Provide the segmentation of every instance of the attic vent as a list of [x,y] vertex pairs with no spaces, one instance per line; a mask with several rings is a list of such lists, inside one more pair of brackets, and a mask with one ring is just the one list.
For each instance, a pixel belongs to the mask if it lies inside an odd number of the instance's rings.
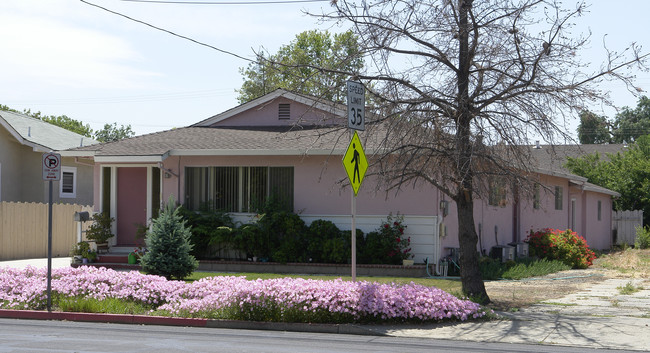
[[289,119],[290,117],[290,104],[286,103],[281,103],[279,104],[278,117],[280,119]]

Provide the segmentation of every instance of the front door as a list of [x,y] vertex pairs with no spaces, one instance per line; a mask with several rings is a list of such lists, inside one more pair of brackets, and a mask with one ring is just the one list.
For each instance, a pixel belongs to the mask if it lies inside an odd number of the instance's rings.
[[136,233],[138,226],[146,224],[147,210],[147,167],[121,167],[117,169],[117,225],[117,246],[134,246],[137,244],[136,239]]

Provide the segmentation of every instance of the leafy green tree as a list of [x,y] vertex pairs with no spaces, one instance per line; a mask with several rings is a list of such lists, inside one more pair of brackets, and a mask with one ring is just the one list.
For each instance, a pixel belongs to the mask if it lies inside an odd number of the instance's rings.
[[650,99],[644,95],[639,100],[636,108],[632,109],[625,107],[615,116],[613,134],[613,141],[617,143],[623,143],[624,141],[629,143],[635,141],[639,136],[650,134]]
[[76,133],[86,137],[92,138],[92,130],[89,124],[85,124],[82,122],[71,118],[65,115],[58,116],[50,115],[51,116],[44,115],[40,112],[33,113],[28,109],[21,112],[4,105],[0,105],[0,110],[9,111],[17,113],[21,113],[29,116],[33,118],[38,119]]
[[[240,72],[244,79],[238,98],[239,103],[244,103],[268,93],[278,88],[283,88],[291,91],[315,96],[334,101],[341,102],[345,99],[343,86],[348,78],[348,72],[358,72],[363,66],[363,60],[359,55],[358,46],[358,38],[350,31],[332,35],[327,31],[310,30],[301,33],[289,44],[281,47],[276,54],[271,55],[263,53],[259,53],[257,62],[249,64],[247,68],[241,68]],[[330,71],[324,73],[323,68]]]
[[111,142],[120,140],[126,138],[132,137],[136,134],[131,129],[131,125],[126,126],[122,125],[118,128],[117,123],[113,123],[113,125],[109,124],[104,125],[103,129],[99,130],[95,132],[94,137],[97,141],[104,142]]
[[650,223],[650,135],[645,135],[637,138],[636,142],[625,152],[614,154],[607,154],[606,158],[601,158],[597,153],[577,158],[569,158],[565,166],[573,173],[587,178],[590,182],[620,193],[621,197],[614,199],[614,210],[644,210],[644,224]]
[[176,205],[172,196],[170,198],[165,208],[160,214],[159,217],[153,220],[152,227],[145,240],[147,251],[141,259],[142,270],[149,274],[160,275],[170,279],[174,278],[179,279],[183,279],[192,273],[198,266],[198,262],[191,253],[193,247],[190,241],[192,235],[189,227],[185,227],[185,222],[179,213],[179,209]]
[[582,144],[596,144],[611,143],[612,137],[609,128],[609,124],[606,116],[600,116],[588,110],[584,110],[579,113],[580,123],[577,130],[579,142]]

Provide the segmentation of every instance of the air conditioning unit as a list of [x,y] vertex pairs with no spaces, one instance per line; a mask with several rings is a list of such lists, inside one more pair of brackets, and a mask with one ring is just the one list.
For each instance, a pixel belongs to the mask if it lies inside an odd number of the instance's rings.
[[491,248],[490,255],[491,257],[502,260],[500,261],[502,262],[506,262],[510,260],[514,260],[515,256],[515,247],[507,245],[497,245]]
[[521,258],[528,257],[529,255],[529,244],[524,242],[515,242],[507,244],[515,248],[515,257],[517,258]]

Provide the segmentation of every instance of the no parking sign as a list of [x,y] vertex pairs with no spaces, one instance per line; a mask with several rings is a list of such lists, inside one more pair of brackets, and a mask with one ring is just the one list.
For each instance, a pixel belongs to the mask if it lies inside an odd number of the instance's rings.
[[43,168],[43,180],[48,181],[56,181],[60,180],[61,170],[61,158],[60,154],[52,153],[44,153],[42,158],[43,164],[42,162]]

